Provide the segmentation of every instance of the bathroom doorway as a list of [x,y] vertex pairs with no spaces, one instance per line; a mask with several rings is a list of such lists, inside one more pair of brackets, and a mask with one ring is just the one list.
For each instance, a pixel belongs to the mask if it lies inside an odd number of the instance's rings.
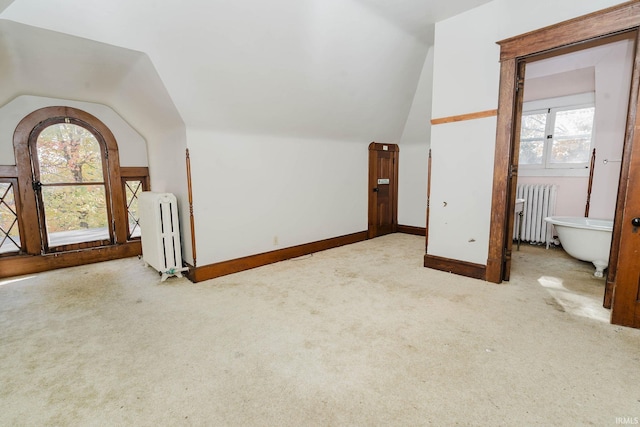
[[[524,242],[546,246],[558,243],[554,229],[543,220],[547,216],[599,219],[613,222],[616,210],[616,198],[620,173],[634,54],[634,37],[630,32],[562,55],[535,57],[524,64],[523,105],[520,115],[520,139],[514,142],[514,151],[518,152],[516,207],[517,213],[514,222],[514,239],[520,237]],[[601,255],[605,261],[610,249],[610,242]]]
[[[527,62],[539,59],[544,55],[551,57],[582,49],[588,45],[609,42],[609,38],[625,33],[633,34],[636,44],[640,25],[640,11],[635,2],[629,2],[500,42],[501,76],[492,201],[492,224],[486,272],[487,281],[498,283],[508,277],[511,265],[513,214],[518,168],[518,151],[513,147],[520,134],[519,121],[515,119],[521,115],[523,95],[521,88],[524,82],[522,76]],[[640,222],[640,195],[627,190],[640,185],[640,165],[631,160],[640,155],[640,133],[635,131],[640,125],[637,114],[639,101],[638,94],[640,75],[640,57],[635,48],[634,64],[629,106],[626,122],[626,131],[617,199],[607,283],[607,296],[615,288],[611,319],[612,323],[640,328],[640,304],[637,300],[639,267],[632,257],[640,248],[636,223]]]

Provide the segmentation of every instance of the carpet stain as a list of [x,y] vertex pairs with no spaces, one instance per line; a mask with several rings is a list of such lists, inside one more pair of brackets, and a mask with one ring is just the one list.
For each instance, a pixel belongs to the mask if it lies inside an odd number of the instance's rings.
[[548,297],[550,298],[545,298],[544,300],[546,304],[552,307],[556,310],[560,312],[566,312],[565,308],[554,298],[552,297]]

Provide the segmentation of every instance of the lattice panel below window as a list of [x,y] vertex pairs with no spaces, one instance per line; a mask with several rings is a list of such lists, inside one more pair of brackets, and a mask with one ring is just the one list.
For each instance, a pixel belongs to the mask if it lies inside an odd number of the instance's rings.
[[140,237],[140,232],[138,208],[138,196],[143,190],[142,181],[138,180],[125,180],[126,203],[128,218],[128,239]]
[[15,202],[14,191],[14,184],[11,182],[0,182],[0,254],[15,252],[20,252],[20,239],[18,223],[18,216]]

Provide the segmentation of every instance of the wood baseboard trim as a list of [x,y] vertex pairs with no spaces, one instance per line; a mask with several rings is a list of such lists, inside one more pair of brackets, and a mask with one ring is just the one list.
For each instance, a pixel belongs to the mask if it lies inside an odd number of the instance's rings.
[[25,255],[9,256],[0,258],[0,278],[12,277],[21,275],[38,273],[51,270],[88,264],[136,256],[141,254],[141,244],[139,240],[118,245],[88,249],[80,251],[64,252],[54,254],[42,255]]
[[425,254],[424,259],[424,267],[435,269],[482,280],[486,280],[486,266],[468,262],[446,258]]
[[342,246],[363,241],[367,239],[367,230],[355,233],[327,239],[268,252],[217,263],[191,268],[186,276],[193,282],[198,282],[211,279],[270,264],[306,255],[317,252]]
[[403,225],[397,225],[397,232],[407,234],[422,236],[426,236],[426,228],[422,227],[409,226]]

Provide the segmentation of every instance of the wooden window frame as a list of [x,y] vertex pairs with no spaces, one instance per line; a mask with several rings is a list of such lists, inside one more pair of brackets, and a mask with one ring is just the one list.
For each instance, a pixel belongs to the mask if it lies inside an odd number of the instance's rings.
[[140,181],[142,184],[142,191],[150,191],[150,186],[149,171],[147,167],[123,167],[120,169],[121,183],[124,199],[124,206],[127,222],[126,220],[127,234],[127,240],[130,241],[140,240],[140,237],[131,237],[131,230],[129,230],[128,211],[126,196],[126,181]]
[[20,235],[20,248],[16,251],[4,253],[0,253],[0,257],[7,257],[19,255],[24,252],[24,240],[21,233],[23,228],[21,210],[19,195],[18,180],[16,175],[17,169],[15,166],[0,166],[0,183],[10,183],[13,188],[13,194],[17,218],[17,224]]
[[[120,168],[118,146],[114,135],[104,123],[94,116],[84,111],[66,106],[55,106],[38,109],[29,114],[20,121],[14,133],[13,141],[16,164],[12,166],[0,166],[0,176],[16,179],[18,191],[15,204],[20,206],[19,225],[23,252],[0,258],[0,278],[33,273],[60,268],[141,255],[141,240],[127,240],[127,212],[121,180],[132,170],[136,170],[136,176],[146,178],[148,184],[148,168]],[[115,226],[113,243],[110,245],[49,254],[41,254],[42,242],[40,232],[35,195],[32,185],[32,171],[29,153],[29,141],[32,131],[41,123],[55,117],[69,118],[88,124],[88,128],[93,130],[102,137],[109,160],[106,174],[111,184],[112,215]]]
[[[112,212],[115,206],[111,204],[112,199],[111,180],[108,171],[109,160],[107,148],[104,138],[99,131],[92,126],[92,124],[76,118],[54,116],[39,123],[34,128],[30,134],[28,143],[30,148],[34,179],[36,174],[40,177],[40,161],[38,154],[38,140],[41,133],[46,129],[57,124],[66,123],[81,127],[90,132],[98,143],[100,148],[101,162],[103,173],[103,182],[95,183],[104,187],[106,202],[106,206],[107,224],[109,235],[108,239],[76,243],[51,247],[48,234],[42,225],[40,230],[42,245],[46,253],[63,252],[112,244],[114,237],[114,224],[115,220]],[[45,208],[42,194],[34,193],[41,203],[37,203],[40,217],[45,218]]]

